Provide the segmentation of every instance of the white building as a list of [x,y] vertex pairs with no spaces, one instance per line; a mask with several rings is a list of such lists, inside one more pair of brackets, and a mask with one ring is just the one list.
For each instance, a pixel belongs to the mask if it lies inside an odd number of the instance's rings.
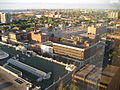
[[19,50],[25,52],[23,51],[27,51],[27,49],[23,46],[20,45],[16,47],[16,50]]
[[118,11],[110,11],[108,14],[109,19],[110,18],[117,19],[120,17],[120,12]]
[[41,51],[42,53],[46,53],[53,54],[53,47],[46,45],[41,45]]
[[36,15],[37,18],[41,18],[43,16],[41,15]]
[[41,45],[41,52],[44,53],[48,53],[52,55],[53,53],[53,51],[52,42],[48,41],[44,43]]
[[3,23],[10,23],[11,22],[11,18],[10,14],[6,13],[0,13],[0,22]]

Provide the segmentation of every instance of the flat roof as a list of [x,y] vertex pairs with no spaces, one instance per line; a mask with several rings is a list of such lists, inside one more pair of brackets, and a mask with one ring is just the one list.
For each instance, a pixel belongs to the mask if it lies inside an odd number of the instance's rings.
[[83,47],[75,45],[69,44],[58,42],[53,42],[53,45],[55,45],[68,48],[79,50],[83,51],[92,47],[96,46],[98,44],[102,44],[102,43],[106,44],[102,41],[100,41],[88,47]]
[[112,79],[113,78],[102,75],[100,81],[99,80],[100,83],[109,85]]
[[[0,86],[3,87],[3,90],[5,88],[5,90],[26,90],[26,89],[28,86],[31,85],[31,83],[23,79],[22,78],[12,72],[4,68],[4,67],[0,66],[0,78],[1,80],[0,80]],[[8,86],[5,87],[3,83],[7,83],[7,82],[10,82],[12,84],[8,87]],[[3,86],[4,86],[4,87]]]
[[76,75],[80,75],[81,76],[82,75],[84,77],[88,75],[95,67],[95,65],[93,65],[87,64],[85,67],[78,71]]
[[21,74],[22,74],[22,72],[8,65],[5,65],[4,67],[9,70],[18,75]]
[[53,45],[55,45],[68,48],[79,50],[85,51],[84,50],[84,48],[77,47],[76,48],[74,44],[74,46],[68,44],[60,43],[53,43]]
[[90,73],[87,77],[87,79],[94,81],[98,81],[101,77],[101,72],[102,72],[101,68],[96,68],[96,66],[92,72],[90,72]]
[[108,77],[113,77],[116,73],[118,71],[119,67],[110,65],[109,65],[103,70],[102,74],[105,75],[110,76]]

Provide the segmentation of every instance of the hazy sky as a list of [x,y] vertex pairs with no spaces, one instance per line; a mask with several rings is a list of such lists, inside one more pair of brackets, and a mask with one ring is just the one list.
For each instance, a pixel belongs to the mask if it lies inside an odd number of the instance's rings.
[[115,2],[117,5],[120,1],[120,0],[0,0],[0,9],[22,9],[26,8],[24,9],[29,8],[95,8],[100,9],[109,8],[107,9],[112,8],[116,8]]
[[[109,0],[0,0],[0,2],[28,2],[26,3],[30,2],[29,3],[33,2],[31,3],[36,2],[40,2],[45,3],[43,2],[52,3],[102,3],[109,2]],[[114,1],[115,0],[113,0],[113,1]]]

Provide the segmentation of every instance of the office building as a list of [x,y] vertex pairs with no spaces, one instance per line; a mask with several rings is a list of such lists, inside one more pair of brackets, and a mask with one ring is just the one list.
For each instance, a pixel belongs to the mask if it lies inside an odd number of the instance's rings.
[[100,57],[101,55],[100,54],[104,53],[104,43],[102,42],[98,42],[94,44],[89,46],[80,46],[64,43],[53,43],[53,49],[55,54],[63,55],[64,56],[73,58],[79,60],[86,60],[91,58],[92,57],[96,56],[96,55]]

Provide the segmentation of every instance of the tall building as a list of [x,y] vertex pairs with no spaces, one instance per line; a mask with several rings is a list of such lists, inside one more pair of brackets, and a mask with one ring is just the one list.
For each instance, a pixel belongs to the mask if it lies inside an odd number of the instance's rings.
[[111,11],[108,13],[108,17],[111,18],[116,19],[120,19],[120,11]]
[[0,13],[0,22],[3,23],[10,23],[11,21],[10,14],[6,13]]
[[88,27],[88,33],[87,31],[88,34],[97,35],[101,35],[106,33],[107,31],[107,30],[106,26],[97,26],[91,25],[93,26]]

